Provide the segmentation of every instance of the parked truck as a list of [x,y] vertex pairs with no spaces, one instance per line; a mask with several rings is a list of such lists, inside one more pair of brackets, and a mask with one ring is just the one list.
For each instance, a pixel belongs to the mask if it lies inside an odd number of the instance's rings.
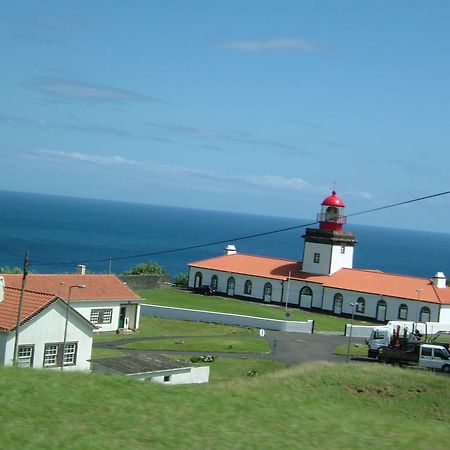
[[381,362],[387,362],[403,364],[417,364],[419,367],[442,371],[450,374],[450,354],[446,346],[427,343],[421,341],[422,335],[413,327],[414,331],[410,332],[408,326],[411,324],[404,322],[377,328],[372,331],[371,335],[367,341],[368,345],[368,357],[377,359]]

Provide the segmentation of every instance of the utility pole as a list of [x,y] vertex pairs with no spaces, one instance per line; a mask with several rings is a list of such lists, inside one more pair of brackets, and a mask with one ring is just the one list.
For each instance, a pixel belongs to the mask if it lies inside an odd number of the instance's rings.
[[19,336],[19,332],[21,321],[22,310],[25,293],[26,282],[26,278],[28,274],[29,254],[27,251],[25,254],[24,261],[22,282],[20,295],[18,309],[16,327],[15,333],[14,354],[13,365],[17,366],[18,362],[18,358]]

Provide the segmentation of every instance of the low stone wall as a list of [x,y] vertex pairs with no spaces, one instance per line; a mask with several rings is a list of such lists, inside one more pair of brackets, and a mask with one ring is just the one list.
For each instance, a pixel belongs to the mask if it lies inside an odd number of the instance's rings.
[[279,320],[257,317],[206,311],[162,306],[156,305],[141,304],[141,315],[146,316],[158,317],[174,319],[225,324],[252,327],[278,331],[306,333],[310,334],[313,333],[314,321],[310,319],[306,322]]
[[[450,324],[444,324],[437,322],[428,322],[424,323],[420,322],[415,324],[415,326],[421,333],[430,337],[432,335],[440,331],[450,331]],[[372,330],[384,325],[383,324],[367,326],[346,324],[345,331],[345,336],[349,336],[350,332],[350,328],[352,328],[352,337],[368,338],[370,335]]]
[[168,275],[161,275],[145,274],[143,275],[123,275],[117,276],[132,289],[134,290],[157,289],[162,287],[162,284],[168,280]]
[[377,327],[376,325],[371,326],[367,326],[355,325],[346,324],[344,335],[349,336],[351,330],[352,337],[359,338],[368,338],[370,335],[373,329]]

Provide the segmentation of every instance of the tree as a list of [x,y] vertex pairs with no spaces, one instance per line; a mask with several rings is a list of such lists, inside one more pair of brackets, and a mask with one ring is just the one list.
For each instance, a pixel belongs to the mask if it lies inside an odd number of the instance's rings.
[[155,262],[149,262],[147,263],[141,263],[134,267],[124,272],[123,275],[141,275],[145,274],[164,275],[168,274],[164,267]]

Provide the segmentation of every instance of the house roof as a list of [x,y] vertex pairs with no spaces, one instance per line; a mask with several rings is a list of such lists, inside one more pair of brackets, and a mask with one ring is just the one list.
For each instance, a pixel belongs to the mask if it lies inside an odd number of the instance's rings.
[[354,291],[369,294],[381,295],[414,300],[418,300],[420,291],[420,301],[443,304],[450,304],[450,287],[437,289],[430,279],[386,273],[376,270],[342,269],[330,275],[317,275],[300,271],[303,263],[291,260],[242,254],[238,254],[226,255],[190,263],[189,267],[225,272],[232,274],[238,274],[282,280],[289,277],[294,280],[322,284],[325,288],[330,288]]
[[208,259],[190,263],[189,266],[198,268],[238,274],[283,280],[290,276],[293,279],[305,280],[313,282],[319,282],[328,277],[307,273],[301,271],[302,263],[294,260],[260,256],[237,253],[236,254],[224,255]]
[[[19,289],[8,287],[4,287],[4,300],[0,304],[0,331],[7,332],[13,331],[16,328],[21,290]],[[35,292],[25,291],[22,306],[20,326],[58,300],[55,295]]]
[[[26,281],[26,289],[28,290],[56,295],[63,299],[67,299],[70,286],[85,285],[85,289],[71,289],[70,301],[96,301],[119,300],[140,300],[140,297],[118,278],[114,275],[106,274],[28,274]],[[20,274],[3,274],[6,286],[20,288],[23,276]]]
[[90,361],[113,370],[127,375],[148,373],[152,372],[193,367],[190,363],[183,361],[182,362],[169,359],[161,355],[133,355],[117,358],[110,358],[92,359]]
[[433,303],[450,304],[450,288],[437,288],[430,279],[410,276],[387,273],[379,271],[355,269],[341,269],[324,280],[323,286],[329,288],[342,289],[360,292],[414,300],[418,300]]

